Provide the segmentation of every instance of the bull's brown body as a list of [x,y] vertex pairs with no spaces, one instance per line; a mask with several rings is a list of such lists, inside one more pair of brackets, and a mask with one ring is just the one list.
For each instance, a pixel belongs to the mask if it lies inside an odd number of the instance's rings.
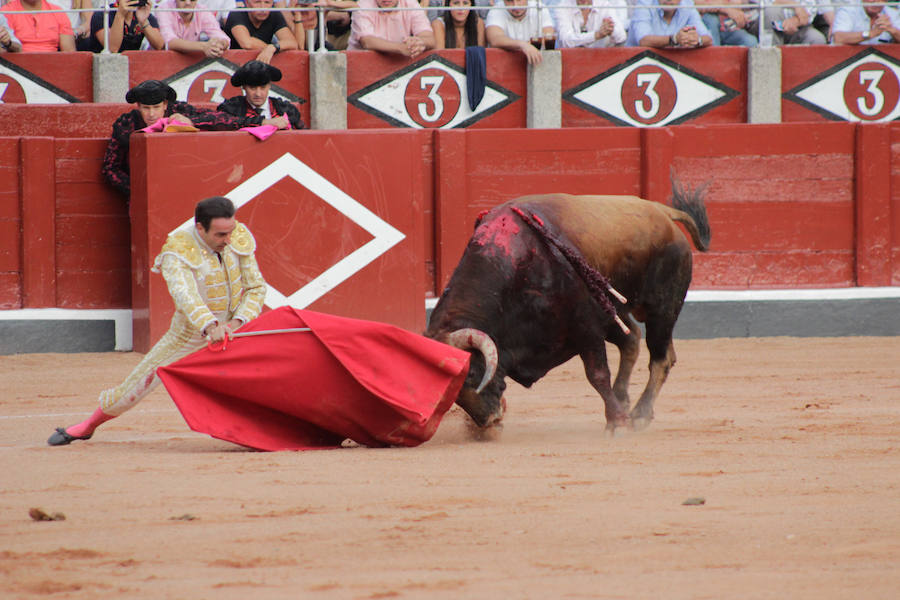
[[[691,245],[675,223],[683,222],[699,250],[707,250],[709,232],[701,196],[689,199],[677,187],[673,202],[684,211],[630,196],[576,196],[560,194],[521,197],[495,208],[480,222],[442,297],[434,309],[426,336],[445,340],[452,331],[469,328],[485,332],[497,346],[497,372],[479,394],[474,386],[484,373],[484,361],[474,358],[468,381],[457,401],[479,425],[486,426],[502,418],[506,375],[528,387],[549,370],[580,354],[589,380],[604,399],[608,428],[630,423],[637,427],[645,426],[653,418],[653,402],[675,360],[672,333],[690,283],[692,266]],[[642,396],[629,415],[628,382],[639,352],[640,333],[631,317],[645,323],[647,344],[650,354],[650,377]],[[628,299],[626,305],[613,300],[615,310],[632,331],[625,333],[586,284],[581,263],[585,263],[606,277],[614,288]],[[604,342],[617,344],[621,357],[618,374],[612,386]],[[576,250],[576,261],[565,257],[548,239],[549,236]],[[528,225],[522,215],[533,215],[544,230]]]

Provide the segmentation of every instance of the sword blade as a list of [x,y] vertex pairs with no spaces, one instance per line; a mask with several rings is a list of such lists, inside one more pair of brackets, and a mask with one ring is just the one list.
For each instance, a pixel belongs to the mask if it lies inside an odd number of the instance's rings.
[[249,332],[239,332],[231,334],[232,338],[243,337],[288,333],[303,332],[310,332],[311,328],[289,328],[287,329],[265,330]]

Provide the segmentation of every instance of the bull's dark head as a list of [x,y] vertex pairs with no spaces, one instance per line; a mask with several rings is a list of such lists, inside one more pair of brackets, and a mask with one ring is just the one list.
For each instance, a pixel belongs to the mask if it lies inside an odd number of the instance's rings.
[[504,387],[503,377],[497,375],[498,359],[497,348],[490,336],[482,331],[472,328],[455,330],[437,339],[462,350],[474,351],[467,378],[456,401],[469,415],[478,426],[486,427],[501,421],[505,407],[502,402],[502,395]]

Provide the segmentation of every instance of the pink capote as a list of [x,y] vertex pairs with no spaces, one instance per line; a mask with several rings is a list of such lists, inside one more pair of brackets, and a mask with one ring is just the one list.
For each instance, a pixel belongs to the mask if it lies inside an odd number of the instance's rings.
[[142,129],[139,131],[146,132],[196,132],[200,130],[195,127],[167,117],[162,117],[153,124]]
[[243,127],[239,131],[245,131],[256,137],[262,142],[272,135],[279,129],[273,125],[260,125],[258,126]]
[[[245,131],[256,137],[261,141],[265,141],[279,129],[273,125],[260,125],[258,126],[250,126],[241,128],[240,131]],[[289,120],[288,122],[288,129],[292,128]]]
[[156,371],[191,429],[218,438],[261,450],[305,449],[337,446],[348,438],[366,446],[419,445],[432,437],[446,411],[453,405],[468,371],[469,353],[387,324],[283,307],[268,312],[241,328],[240,332],[309,327],[312,332],[272,334],[231,339],[223,351],[205,348]]

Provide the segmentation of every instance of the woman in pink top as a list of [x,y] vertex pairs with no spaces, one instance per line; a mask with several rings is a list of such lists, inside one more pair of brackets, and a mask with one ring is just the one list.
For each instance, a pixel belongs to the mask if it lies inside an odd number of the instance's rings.
[[[359,0],[357,8],[364,9],[378,8],[383,10],[360,10],[353,13],[351,24],[351,35],[348,50],[366,49],[415,57],[426,50],[435,48],[435,38],[425,10],[414,0]],[[415,9],[413,10],[388,10],[393,8]]]
[[[168,50],[183,52],[203,52],[205,56],[212,58],[221,57],[230,44],[230,39],[222,30],[214,14],[208,11],[196,12],[182,12],[158,11],[159,29]],[[196,8],[197,0],[165,0],[156,8],[167,8],[192,9]]]
[[21,43],[23,52],[38,52],[75,51],[75,38],[70,22],[65,12],[28,14],[29,11],[48,10],[61,10],[59,6],[42,0],[13,0],[0,8],[5,15],[9,25]]

